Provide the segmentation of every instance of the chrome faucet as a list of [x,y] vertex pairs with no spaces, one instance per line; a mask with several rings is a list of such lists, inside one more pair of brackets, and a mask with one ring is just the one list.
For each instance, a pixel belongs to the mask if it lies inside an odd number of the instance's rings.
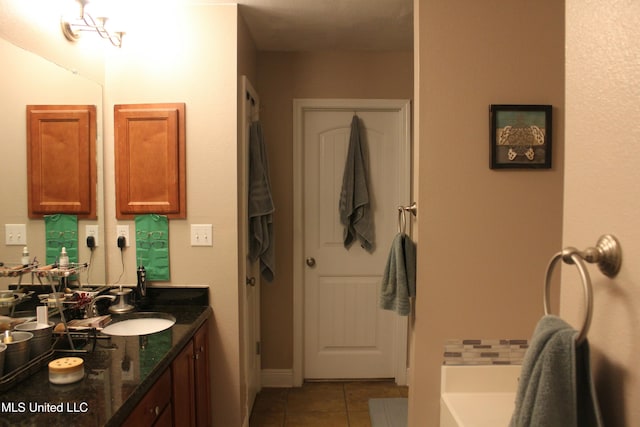
[[86,312],[87,317],[94,317],[99,316],[99,314],[96,305],[97,301],[98,301],[102,299],[110,299],[111,301],[115,300],[116,297],[113,295],[101,295],[92,299],[92,300],[87,307]]

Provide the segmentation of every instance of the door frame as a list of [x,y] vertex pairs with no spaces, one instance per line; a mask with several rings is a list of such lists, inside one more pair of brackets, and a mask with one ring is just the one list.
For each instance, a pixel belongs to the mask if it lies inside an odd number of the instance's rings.
[[[293,104],[293,205],[293,344],[293,386],[301,386],[304,380],[304,210],[303,206],[304,200],[304,174],[303,170],[304,156],[304,132],[303,117],[307,111],[347,111],[351,112],[374,111],[396,112],[400,115],[402,123],[400,131],[400,158],[405,159],[404,172],[399,175],[400,198],[410,205],[411,189],[411,121],[410,100],[386,99],[294,99]],[[408,316],[395,316],[393,355],[395,380],[398,385],[407,385]]]

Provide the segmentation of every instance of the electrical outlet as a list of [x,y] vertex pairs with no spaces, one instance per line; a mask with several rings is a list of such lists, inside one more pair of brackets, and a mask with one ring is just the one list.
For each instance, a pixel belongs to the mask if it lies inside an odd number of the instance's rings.
[[26,245],[27,243],[26,224],[5,224],[5,245]]
[[85,242],[87,237],[91,236],[94,238],[95,246],[95,247],[99,246],[99,226],[97,225],[86,225],[85,228]]
[[191,246],[212,246],[212,224],[191,224]]
[[117,234],[116,239],[117,241],[117,237],[123,236],[125,239],[125,247],[129,247],[130,245],[130,241],[129,226],[127,225],[117,225]]

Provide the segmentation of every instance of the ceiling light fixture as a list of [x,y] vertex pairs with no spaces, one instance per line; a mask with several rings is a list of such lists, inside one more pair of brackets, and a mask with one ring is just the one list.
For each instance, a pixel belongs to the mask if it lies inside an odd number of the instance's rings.
[[68,19],[64,17],[61,20],[62,31],[65,37],[71,41],[76,41],[80,36],[80,32],[85,31],[92,32],[96,32],[103,38],[109,40],[112,45],[120,48],[122,44],[122,38],[125,33],[122,31],[117,31],[113,32],[108,30],[105,26],[108,19],[107,17],[102,17],[94,18],[86,11],[86,7],[90,0],[77,0],[80,5],[80,13],[79,17]]

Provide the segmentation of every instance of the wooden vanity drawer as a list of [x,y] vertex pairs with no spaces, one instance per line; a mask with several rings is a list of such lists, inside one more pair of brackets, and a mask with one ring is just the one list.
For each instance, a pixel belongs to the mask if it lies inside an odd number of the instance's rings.
[[[171,373],[168,368],[151,388],[129,416],[122,426],[142,427],[143,426],[152,426],[164,411],[166,407],[170,404],[172,384],[171,377]],[[167,413],[171,414],[171,410]]]

